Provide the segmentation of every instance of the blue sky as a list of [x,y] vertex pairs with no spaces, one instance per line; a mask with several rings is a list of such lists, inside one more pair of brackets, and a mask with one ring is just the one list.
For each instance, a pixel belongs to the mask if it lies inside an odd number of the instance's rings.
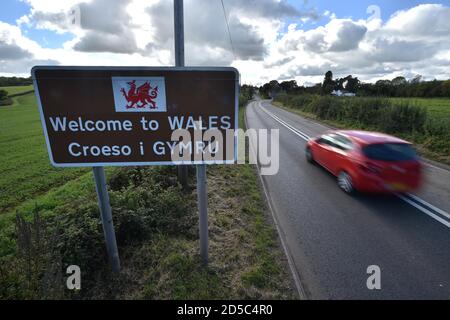
[[[416,6],[420,4],[433,3],[444,3],[449,1],[430,1],[408,0],[358,0],[354,1],[344,0],[339,1],[333,0],[308,0],[305,2],[302,1],[288,0],[289,3],[300,10],[304,9],[313,8],[317,10],[317,13],[322,14],[326,11],[333,13],[339,18],[352,18],[353,20],[366,19],[371,15],[366,12],[368,7],[372,5],[377,5],[380,9],[380,14],[383,21],[385,21],[394,13],[400,10],[408,9]],[[301,27],[302,29],[307,30],[325,24],[330,20],[325,17],[321,17],[318,21],[305,23]],[[298,20],[288,19],[287,18],[286,23],[298,23]]]
[[[30,28],[23,24],[22,28],[22,32],[28,36],[29,38],[38,42],[44,47],[49,48],[56,48],[61,47],[64,42],[73,39],[73,35],[69,33],[59,34],[51,30],[39,29],[32,27]],[[10,24],[16,24],[16,20],[25,15],[29,14],[31,8],[29,4],[24,1],[16,0],[1,0],[0,9],[0,21],[6,22]],[[54,0],[59,1],[61,0]]]
[[372,5],[377,5],[380,9],[382,19],[385,20],[396,11],[413,7],[420,4],[431,3],[443,3],[443,1],[430,1],[408,0],[360,0],[356,1],[342,0],[341,1],[335,0],[308,0],[304,5],[303,1],[298,1],[290,0],[287,2],[300,9],[305,7],[310,8],[317,8],[318,13],[322,13],[327,10],[333,12],[340,18],[366,19],[368,15],[366,12],[367,8]]

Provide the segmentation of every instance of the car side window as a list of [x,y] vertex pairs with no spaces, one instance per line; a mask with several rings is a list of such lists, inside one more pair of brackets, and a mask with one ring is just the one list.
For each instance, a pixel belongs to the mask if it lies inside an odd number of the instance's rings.
[[323,145],[331,145],[330,137],[328,135],[324,135],[320,137],[317,141],[318,144]]
[[353,149],[353,145],[350,139],[340,135],[336,135],[334,138],[336,147],[342,150],[347,151]]
[[330,134],[328,137],[328,144],[333,147],[337,148],[341,148],[339,146],[339,143],[337,139],[338,136],[335,134]]
[[315,141],[319,144],[325,144],[325,140],[323,136],[322,136],[320,137]]

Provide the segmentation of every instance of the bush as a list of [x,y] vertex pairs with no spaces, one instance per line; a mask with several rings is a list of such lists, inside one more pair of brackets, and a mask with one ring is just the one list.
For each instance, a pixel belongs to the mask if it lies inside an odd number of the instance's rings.
[[8,105],[12,104],[12,100],[9,96],[8,98],[8,92],[4,90],[0,90],[0,106],[4,105]]
[[276,100],[286,106],[308,112],[314,114],[318,119],[339,121],[345,123],[357,125],[366,128],[392,133],[405,133],[424,132],[427,116],[426,109],[404,102],[394,104],[389,99],[381,98],[372,98],[354,97],[350,98],[326,96],[316,96],[306,95],[290,96],[285,94],[278,96]]
[[313,100],[313,96],[305,94],[306,95],[290,95],[283,93],[279,93],[281,94],[278,94],[275,100],[276,101],[280,102],[284,105],[293,108],[301,110],[304,110],[306,106],[310,104]]
[[381,121],[379,126],[381,130],[389,133],[405,133],[424,132],[424,128],[425,122],[427,118],[427,113],[425,109],[414,105],[411,105],[405,102],[397,104],[390,104],[386,111],[381,113],[380,117]]
[[441,119],[431,118],[427,118],[424,125],[424,130],[425,132],[428,136],[432,136],[447,137],[443,139],[449,141],[450,141],[450,124],[448,120],[449,119],[445,119],[439,118]]
[[7,98],[8,94],[8,92],[4,90],[0,90],[0,101]]
[[[40,212],[41,208],[37,207],[31,215],[35,217],[33,221],[27,222],[18,214],[16,224],[17,250],[18,254],[10,256],[2,262],[0,272],[0,298],[45,298],[50,296],[42,293],[42,288],[50,287],[54,283],[62,284],[62,280],[54,281],[56,275],[62,275],[68,265],[78,265],[83,273],[83,296],[89,295],[89,289],[95,285],[100,278],[107,278],[109,270],[101,220],[96,196],[92,195],[56,208],[41,219]],[[176,182],[175,167],[140,167],[138,168],[123,168],[112,175],[109,180],[111,205],[113,213],[113,219],[119,251],[124,247],[141,243],[160,234],[181,234],[185,237],[194,239],[197,235],[192,227],[196,222],[196,215],[189,209],[193,207],[188,194],[183,193],[181,186]],[[61,298],[59,287],[48,291],[53,293],[51,298]],[[47,276],[50,269],[52,276]],[[27,213],[22,216],[31,216]]]

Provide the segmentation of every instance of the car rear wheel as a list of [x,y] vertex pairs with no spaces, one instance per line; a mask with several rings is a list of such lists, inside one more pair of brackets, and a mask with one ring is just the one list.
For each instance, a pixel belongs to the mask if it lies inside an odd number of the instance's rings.
[[312,152],[310,147],[307,147],[305,151],[306,160],[310,163],[314,163],[315,162],[313,156]]
[[350,194],[354,192],[355,190],[352,181],[351,177],[347,172],[343,171],[341,171],[338,176],[337,181],[338,181],[338,185],[342,190],[348,194]]

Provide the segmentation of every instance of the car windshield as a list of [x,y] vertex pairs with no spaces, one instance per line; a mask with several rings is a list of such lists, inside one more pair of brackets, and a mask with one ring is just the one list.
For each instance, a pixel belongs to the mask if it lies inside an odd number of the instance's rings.
[[395,143],[385,143],[381,144],[375,144],[369,145],[363,148],[363,152],[368,158],[373,160],[392,161],[398,161],[413,160],[417,158],[416,151],[409,144]]

